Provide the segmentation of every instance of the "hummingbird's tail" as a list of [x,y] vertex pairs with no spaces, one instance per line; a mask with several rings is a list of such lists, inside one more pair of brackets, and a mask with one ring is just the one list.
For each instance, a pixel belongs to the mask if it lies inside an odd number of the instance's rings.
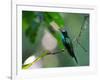
[[75,55],[74,58],[77,64],[78,64],[78,61]]

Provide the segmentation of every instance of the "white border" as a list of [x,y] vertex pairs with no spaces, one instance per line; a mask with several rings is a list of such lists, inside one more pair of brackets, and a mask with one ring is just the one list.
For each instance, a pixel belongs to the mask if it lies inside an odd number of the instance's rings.
[[[12,75],[13,80],[18,79],[16,78],[20,79],[24,79],[28,78],[33,79],[31,78],[35,79],[44,78],[46,79],[48,77],[59,77],[57,76],[67,77],[69,79],[78,79],[79,76],[83,76],[86,77],[88,75],[95,75],[97,71],[97,61],[96,63],[97,54],[95,54],[96,52],[96,43],[95,45],[96,37],[96,28],[94,27],[95,25],[95,10],[94,8],[78,7],[74,6],[76,7],[67,6],[63,5],[65,6],[58,6],[52,5],[54,6],[33,5],[23,5],[19,4],[14,7],[12,21],[12,27],[13,25],[12,32],[12,44],[13,50],[12,48],[12,53],[15,53],[13,54],[12,55],[12,73],[13,77]],[[67,12],[72,13],[70,12],[77,13],[89,13],[90,15],[90,66],[79,67],[75,67],[59,68],[51,68],[43,69],[27,70],[22,70],[21,67],[22,63],[21,65],[22,44],[21,46],[22,42],[22,22],[21,24],[22,20],[21,18],[22,16],[22,10],[26,10],[39,11],[50,11],[48,12],[52,11],[63,12]],[[15,70],[18,69],[18,71]]]

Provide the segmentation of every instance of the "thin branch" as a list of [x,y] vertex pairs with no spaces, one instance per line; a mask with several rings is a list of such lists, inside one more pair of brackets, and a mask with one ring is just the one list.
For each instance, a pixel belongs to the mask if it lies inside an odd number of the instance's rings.
[[77,42],[84,51],[87,52],[87,49],[78,41],[80,40],[76,40]]
[[76,40],[79,39],[82,33],[84,24],[85,24],[87,17],[84,17],[84,19],[81,26],[80,32],[77,38],[76,39]]
[[56,52],[50,53],[52,52],[46,51],[43,53],[38,57],[31,63],[24,65],[22,65],[22,69],[28,69],[29,68],[38,61],[47,55],[53,54],[51,55],[57,54],[61,52],[64,52],[64,49],[62,49]]
[[46,55],[54,55],[65,51],[66,50],[63,49],[59,50],[55,52],[50,52]]
[[83,21],[81,27],[79,34],[75,41],[76,41],[85,52],[87,52],[87,49],[79,42],[83,29],[83,27],[87,19],[87,16],[85,16]]

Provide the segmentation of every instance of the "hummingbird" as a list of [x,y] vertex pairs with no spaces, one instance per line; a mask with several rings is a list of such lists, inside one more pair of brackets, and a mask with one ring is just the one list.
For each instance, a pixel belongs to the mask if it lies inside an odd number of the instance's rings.
[[74,58],[77,64],[78,64],[78,62],[74,52],[73,45],[71,40],[69,36],[68,35],[67,31],[64,29],[61,30],[60,28],[61,33],[62,41],[65,48],[66,50],[67,48],[67,50],[70,55],[70,56]]

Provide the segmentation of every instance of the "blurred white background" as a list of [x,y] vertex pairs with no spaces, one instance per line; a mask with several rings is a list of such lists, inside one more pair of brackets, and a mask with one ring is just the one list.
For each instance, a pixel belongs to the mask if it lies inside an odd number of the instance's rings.
[[[11,0],[1,0],[0,3],[0,80],[9,80],[8,77],[10,76],[11,62]],[[98,30],[98,34],[96,35],[100,36],[98,35],[100,34],[100,21],[99,23],[100,19],[100,4],[99,0],[33,0],[33,2],[42,3],[40,4],[44,3],[48,3],[63,4],[68,4],[83,5],[92,5],[96,6],[98,10],[96,11],[98,11],[97,16],[97,21],[98,21],[97,25],[99,26],[97,30]],[[98,36],[98,44],[98,48],[100,48],[100,44],[99,46],[100,43],[99,40],[100,42],[100,37],[99,37]],[[91,80],[94,80],[96,77],[97,76],[93,76]],[[100,63],[98,62],[99,64],[99,76],[100,74]],[[56,78],[55,78],[54,80],[61,80]],[[22,0],[25,1],[30,1],[28,0]],[[100,56],[100,54],[99,54],[98,55],[99,58]],[[100,61],[100,58],[97,59],[99,59],[98,61]],[[66,78],[62,77],[64,78],[63,80]],[[100,53],[100,52],[99,50],[98,54],[99,52]],[[91,78],[87,79],[88,80]],[[50,79],[45,79],[48,80]]]

